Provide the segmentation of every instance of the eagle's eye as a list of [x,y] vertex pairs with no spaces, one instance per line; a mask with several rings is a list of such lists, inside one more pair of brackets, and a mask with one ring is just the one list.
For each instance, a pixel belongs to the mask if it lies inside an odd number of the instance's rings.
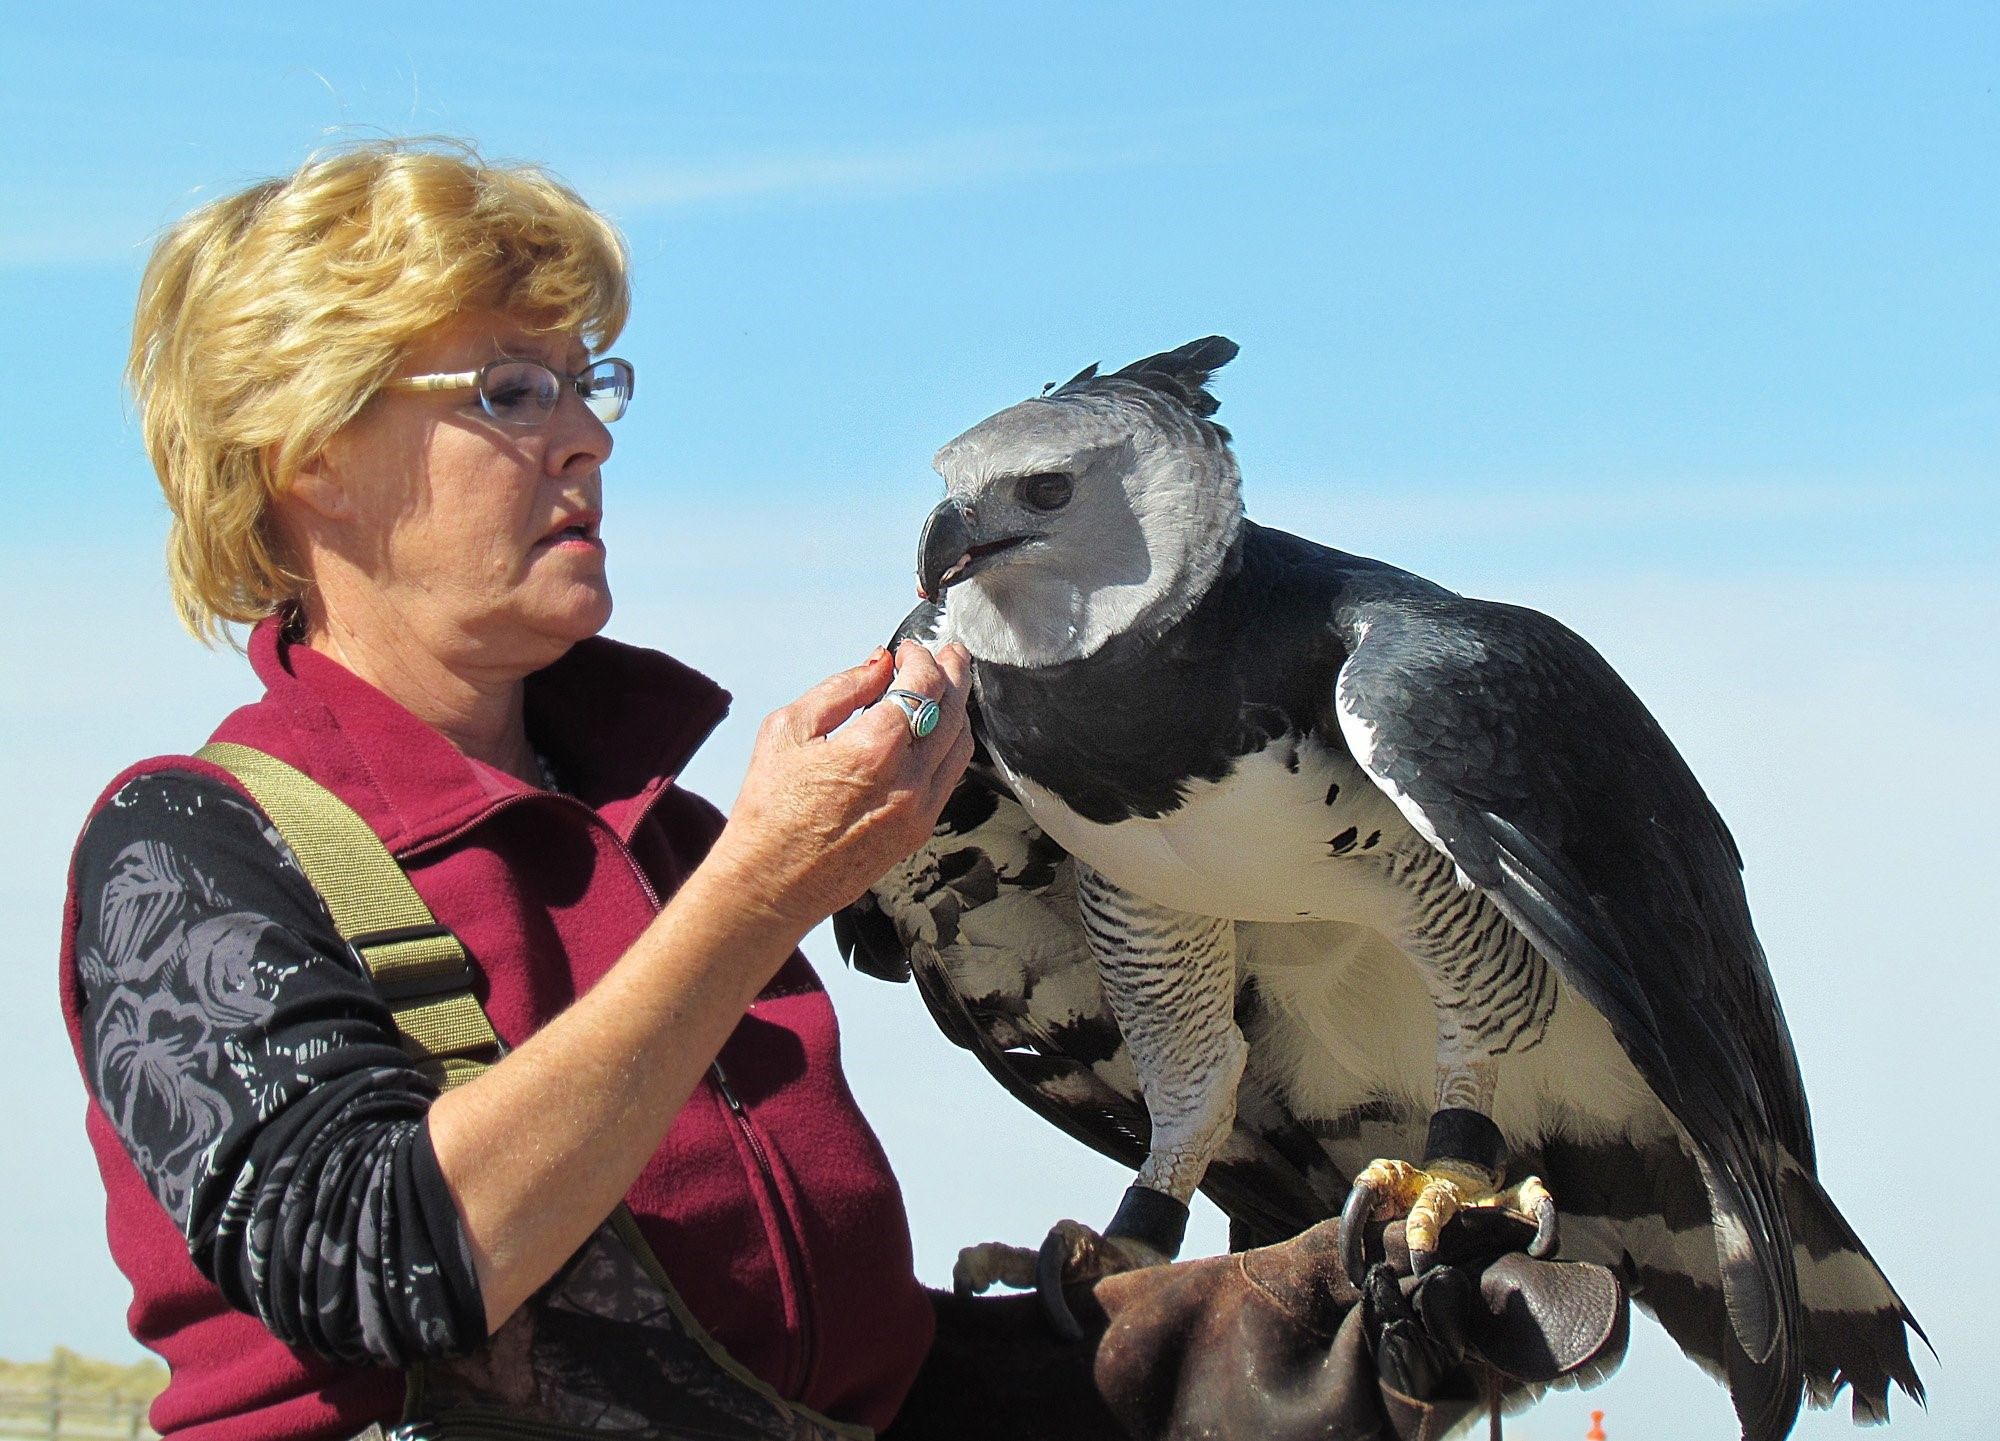
[[1020,483],[1020,495],[1025,504],[1036,510],[1052,512],[1060,509],[1070,501],[1074,487],[1073,479],[1065,473],[1047,473],[1025,477]]

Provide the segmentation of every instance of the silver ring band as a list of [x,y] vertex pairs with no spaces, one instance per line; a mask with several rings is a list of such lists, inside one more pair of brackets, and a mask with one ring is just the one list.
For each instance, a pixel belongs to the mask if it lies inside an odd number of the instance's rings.
[[903,713],[911,734],[912,742],[923,739],[934,731],[941,717],[941,709],[937,700],[910,690],[891,687],[884,697],[894,703]]

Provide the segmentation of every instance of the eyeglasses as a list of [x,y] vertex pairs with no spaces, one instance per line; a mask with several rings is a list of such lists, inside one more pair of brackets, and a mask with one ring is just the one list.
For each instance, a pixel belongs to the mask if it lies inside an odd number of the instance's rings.
[[472,372],[429,374],[394,378],[385,384],[387,389],[426,392],[476,388],[482,408],[496,421],[528,427],[546,422],[554,411],[565,385],[574,390],[595,416],[607,423],[616,421],[626,412],[634,391],[634,369],[628,361],[614,357],[603,358],[572,374],[562,374],[535,360],[502,357]]

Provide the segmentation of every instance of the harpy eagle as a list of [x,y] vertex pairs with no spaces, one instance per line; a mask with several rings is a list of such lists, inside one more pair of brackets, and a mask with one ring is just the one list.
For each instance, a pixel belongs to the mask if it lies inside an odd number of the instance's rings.
[[[1884,1418],[1890,1381],[1922,1400],[1905,1330],[1923,1332],[1817,1181],[1814,1147],[1798,1063],[1748,911],[1735,842],[1684,761],[1637,697],[1584,640],[1537,611],[1463,597],[1408,572],[1252,523],[1208,379],[1238,348],[1213,336],[1101,376],[1095,369],[974,425],[936,455],[949,494],[928,519],[920,546],[920,604],[898,633],[970,650],[979,753],[927,846],[835,921],[842,947],[864,971],[917,982],[939,1025],[1039,1114],[1139,1171],[1104,1239],[1064,1222],[1041,1253],[1106,1265],[1172,1256],[1197,1186],[1231,1216],[1233,1245],[1280,1238],[1342,1214],[1350,1269],[1362,1266],[1359,1220],[1403,1213],[1419,1261],[1459,1207],[1501,1205],[1536,1219],[1540,1248],[1613,1266],[1687,1353],[1727,1380],[1746,1439],[1772,1441],[1790,1431],[1802,1396],[1824,1406],[1849,1385],[1857,1421]],[[973,1247],[968,1279],[1023,1281],[1020,1251]]]

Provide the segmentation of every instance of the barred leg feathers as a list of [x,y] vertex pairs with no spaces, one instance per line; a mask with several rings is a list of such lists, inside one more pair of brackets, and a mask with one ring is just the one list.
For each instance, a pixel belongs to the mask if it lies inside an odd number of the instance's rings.
[[1234,1126],[1238,1091],[1249,1049],[1235,1018],[1237,985],[1235,926],[1231,921],[1163,908],[1116,887],[1087,867],[1077,866],[1077,886],[1081,918],[1108,1002],[1138,1074],[1151,1123],[1151,1147],[1136,1182],[1186,1205]]

